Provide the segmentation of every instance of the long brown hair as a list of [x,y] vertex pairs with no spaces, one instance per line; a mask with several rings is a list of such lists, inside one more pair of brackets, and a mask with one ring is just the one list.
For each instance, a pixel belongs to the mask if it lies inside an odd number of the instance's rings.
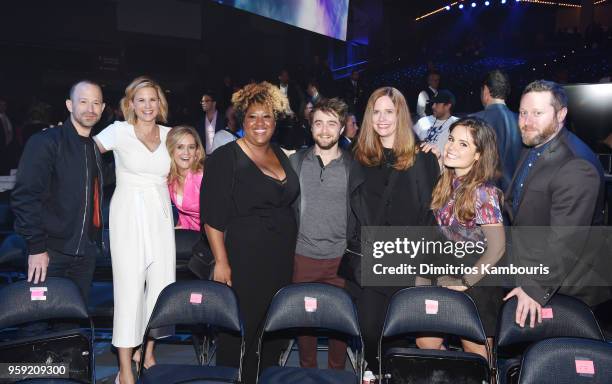
[[412,123],[408,106],[402,93],[394,87],[383,87],[374,91],[369,98],[365,111],[360,132],[354,152],[355,158],[361,164],[367,166],[376,166],[381,164],[384,160],[383,147],[379,136],[374,129],[373,124],[373,113],[374,105],[380,97],[387,96],[392,100],[396,110],[396,134],[393,146],[393,152],[396,160],[393,166],[396,170],[405,170],[413,165],[418,150],[412,130]]
[[[431,207],[434,211],[444,207],[455,191],[455,202],[453,215],[463,222],[471,221],[475,215],[475,194],[478,187],[499,177],[499,160],[495,132],[484,120],[473,117],[467,117],[459,120],[452,124],[448,131],[452,132],[455,127],[462,126],[467,128],[474,142],[477,152],[480,156],[466,175],[462,176],[462,184],[453,192],[454,169],[444,166],[441,176],[433,191]],[[503,202],[502,192],[498,190],[499,198]]]
[[203,171],[203,165],[205,157],[205,154],[201,140],[196,130],[192,127],[183,125],[184,126],[177,126],[171,129],[166,138],[166,147],[171,159],[171,165],[168,177],[168,184],[174,184],[179,181],[182,181],[183,177],[179,173],[177,165],[174,159],[174,152],[180,140],[186,135],[190,135],[194,138],[196,145],[196,158],[190,170],[195,173]]

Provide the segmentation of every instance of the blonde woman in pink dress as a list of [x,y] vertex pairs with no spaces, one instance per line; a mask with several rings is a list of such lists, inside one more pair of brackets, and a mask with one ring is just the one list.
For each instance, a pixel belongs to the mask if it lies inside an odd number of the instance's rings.
[[196,231],[200,232],[200,190],[203,172],[203,162],[205,157],[200,138],[194,128],[187,126],[177,126],[172,129],[168,135],[166,145],[171,158],[171,165],[168,183],[171,198],[179,213],[177,228]]

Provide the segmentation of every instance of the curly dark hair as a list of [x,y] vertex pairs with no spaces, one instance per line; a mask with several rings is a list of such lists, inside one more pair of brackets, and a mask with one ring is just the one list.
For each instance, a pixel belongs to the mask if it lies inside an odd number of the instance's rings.
[[264,82],[248,84],[236,92],[232,96],[232,102],[238,121],[243,121],[246,112],[251,105],[256,104],[260,104],[269,108],[274,114],[275,120],[285,115],[291,115],[288,98],[281,92],[279,88],[268,82]]

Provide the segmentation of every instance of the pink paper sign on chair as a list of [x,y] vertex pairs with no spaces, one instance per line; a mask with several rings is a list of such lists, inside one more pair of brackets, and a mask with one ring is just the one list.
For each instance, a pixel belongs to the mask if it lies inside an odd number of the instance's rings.
[[436,300],[425,300],[425,310],[426,314],[438,314],[439,304],[440,303]]
[[586,375],[593,375],[595,374],[595,370],[594,363],[592,360],[582,359],[577,359],[575,360],[576,372],[577,374]]
[[195,304],[201,304],[202,302],[202,294],[198,293],[191,293],[190,299],[190,303]]
[[304,301],[305,309],[306,312],[315,312],[317,309],[317,298],[309,297],[304,297]]
[[46,292],[48,291],[47,287],[32,287],[30,288],[31,296],[31,301],[46,301],[45,291]]
[[542,317],[542,319],[553,319],[553,311],[552,307],[542,307],[541,313]]

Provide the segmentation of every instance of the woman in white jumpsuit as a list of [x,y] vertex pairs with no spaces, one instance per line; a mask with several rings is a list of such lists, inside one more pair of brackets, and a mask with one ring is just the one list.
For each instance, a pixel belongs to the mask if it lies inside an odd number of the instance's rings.
[[[141,344],[146,326],[161,290],[175,280],[175,247],[172,211],[167,184],[171,161],[165,143],[170,128],[157,124],[157,120],[165,123],[168,109],[166,99],[159,85],[147,77],[138,77],[127,87],[120,106],[127,121],[113,123],[94,138],[102,152],[113,150],[116,170],[116,186],[110,205],[110,241],[113,275],[114,309],[112,344],[119,350],[119,373],[117,383],[132,384],[134,380],[131,369],[132,349]],[[146,345],[145,368],[155,364],[153,353],[153,340]],[[157,333],[154,337],[168,336]]]

